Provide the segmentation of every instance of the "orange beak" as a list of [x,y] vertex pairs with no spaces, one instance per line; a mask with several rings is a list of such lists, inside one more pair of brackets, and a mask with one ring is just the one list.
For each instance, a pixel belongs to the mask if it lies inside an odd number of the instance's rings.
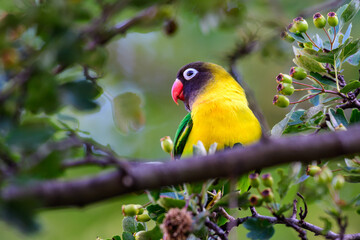
[[172,87],[171,92],[172,97],[175,103],[178,104],[177,100],[179,99],[183,101],[184,101],[183,89],[183,85],[179,79],[176,79]]

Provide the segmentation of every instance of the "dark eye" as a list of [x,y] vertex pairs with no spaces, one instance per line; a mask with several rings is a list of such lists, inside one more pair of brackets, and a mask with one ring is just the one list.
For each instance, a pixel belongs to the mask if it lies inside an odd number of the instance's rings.
[[186,80],[189,80],[193,78],[198,72],[196,69],[192,68],[189,68],[185,70],[183,74],[183,75]]

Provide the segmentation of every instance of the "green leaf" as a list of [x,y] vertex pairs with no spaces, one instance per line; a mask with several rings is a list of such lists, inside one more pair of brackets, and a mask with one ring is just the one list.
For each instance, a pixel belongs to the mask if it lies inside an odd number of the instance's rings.
[[54,151],[47,156],[32,168],[28,170],[26,170],[25,175],[30,175],[35,178],[44,179],[49,179],[58,177],[62,175],[64,171],[61,165],[62,160],[64,159],[63,152],[55,151]]
[[304,48],[301,52],[312,58],[317,61],[323,63],[328,63],[333,64],[334,62],[334,51],[328,52],[322,52],[322,50],[317,51],[313,49],[308,48]]
[[353,183],[359,183],[360,181],[360,175],[346,175],[344,176],[345,180],[345,181]]
[[112,240],[121,240],[121,237],[117,235],[115,236],[114,237],[113,235]]
[[164,197],[160,197],[158,201],[157,201],[159,205],[166,209],[175,208],[182,208],[186,205],[185,200],[174,199],[172,198]]
[[344,49],[343,48],[343,53],[342,60],[344,60],[352,55],[356,54],[359,51],[360,47],[360,39],[356,39],[358,40],[353,41],[346,45]]
[[237,192],[231,192],[222,197],[212,208],[213,209],[214,209],[220,206],[227,207],[229,206],[229,202],[233,200],[237,200],[237,205],[233,207],[237,207],[246,208],[249,206],[249,202],[248,197],[249,199],[250,192],[240,193],[240,191],[235,191]]
[[340,31],[344,24],[352,20],[359,10],[360,8],[360,0],[352,0],[343,11],[340,16],[339,21],[340,19],[339,27],[339,31]]
[[25,122],[21,125],[15,128],[12,128],[7,137],[6,136],[6,141],[8,144],[23,148],[28,150],[36,148],[41,144],[48,140],[55,132],[55,128],[51,125],[49,123],[47,119],[37,119],[30,122]]
[[135,240],[135,239],[132,233],[128,232],[123,232],[122,235],[123,240]]
[[312,72],[310,72],[310,75],[315,78],[323,84],[333,87],[336,87],[336,84],[335,79],[333,79],[325,75],[322,75],[318,73]]
[[360,81],[358,80],[350,80],[350,82],[339,91],[342,93],[347,93],[355,89],[360,87]]
[[124,231],[127,232],[132,233],[132,234],[136,232],[136,225],[137,223],[134,217],[125,217],[122,222],[123,228]]
[[278,185],[277,192],[278,192],[281,199],[283,199],[285,197],[290,185],[292,181],[292,178],[285,174],[283,169],[278,169],[277,172],[280,178],[280,179],[277,185]]
[[157,204],[154,204],[147,207],[147,210],[151,219],[155,221],[159,222],[158,220],[164,217],[165,212],[166,212],[165,208],[164,208]]
[[329,220],[328,218],[324,217],[320,217],[320,221],[321,220],[323,221],[325,226],[324,227],[322,233],[323,235],[327,235],[325,234],[327,233],[331,230],[332,224]]
[[290,120],[292,115],[296,108],[297,104],[296,104],[286,116],[285,118],[275,125],[274,126],[271,130],[271,136],[276,137],[280,137],[283,133],[288,125],[288,123]]
[[253,218],[250,218],[243,224],[245,228],[249,230],[250,231],[247,235],[248,238],[255,240],[261,240],[270,239],[273,235],[275,231],[274,232],[273,224],[266,220],[257,219],[252,217]]
[[312,58],[309,57],[304,55],[296,55],[294,62],[295,64],[308,70],[309,72],[324,73],[326,72],[326,70],[322,64]]
[[159,226],[157,225],[151,230],[146,232],[145,236],[147,237],[147,240],[157,240],[162,239],[163,235],[161,230]]
[[346,61],[350,64],[354,66],[355,66],[359,65],[360,59],[360,51],[358,51],[358,52],[348,57],[345,61]]
[[294,204],[288,203],[290,204],[283,204],[276,212],[277,215],[281,215],[285,212],[291,209],[293,205]]
[[145,123],[145,115],[142,109],[142,101],[140,97],[136,94],[131,92],[126,92],[115,97],[113,101],[113,116],[114,122],[118,129],[124,134],[128,134],[130,130],[136,131],[141,129]]
[[305,110],[301,109],[297,110],[296,110],[291,116],[290,120],[288,124],[289,126],[294,125],[301,123],[303,123],[303,120],[300,118],[305,114]]
[[336,111],[336,113],[334,109],[330,109],[329,113],[330,117],[330,119],[332,123],[335,128],[341,124],[346,127],[348,126],[348,122],[345,116],[344,111],[343,109],[339,108]]
[[357,109],[353,109],[351,114],[349,123],[351,124],[358,123],[360,122],[360,111]]
[[288,33],[289,35],[293,37],[296,41],[303,43],[307,43],[309,41],[302,35],[304,34],[299,33],[297,34],[289,32]]
[[60,86],[62,102],[65,104],[71,105],[80,110],[87,111],[96,109],[98,105],[93,101],[102,93],[102,89],[97,85],[87,80],[79,80],[81,81],[68,82]]

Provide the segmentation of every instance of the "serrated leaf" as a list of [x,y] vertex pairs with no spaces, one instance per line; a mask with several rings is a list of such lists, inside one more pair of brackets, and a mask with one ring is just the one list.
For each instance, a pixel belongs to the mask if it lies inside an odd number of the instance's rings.
[[312,72],[310,72],[310,75],[315,78],[323,84],[333,87],[336,87],[336,82],[332,78],[325,76],[327,75],[322,75],[318,73]]
[[350,56],[355,54],[359,51],[360,47],[360,39],[356,39],[358,40],[355,40],[346,45],[343,50],[343,54],[342,59],[344,60]]
[[303,120],[301,118],[305,113],[306,111],[302,109],[299,109],[297,110],[291,114],[290,120],[289,120],[288,124],[289,126],[294,125],[301,123],[303,123]]
[[147,207],[147,210],[151,219],[158,222],[162,222],[161,220],[166,212],[166,210],[164,208],[157,204],[155,204]]
[[271,136],[278,137],[280,137],[282,135],[286,128],[291,117],[291,116],[295,110],[295,109],[297,105],[296,103],[293,108],[291,110],[286,116],[285,118],[275,125],[274,126],[271,130]]
[[341,14],[339,18],[339,31],[337,32],[341,31],[341,29],[344,25],[346,23],[352,20],[359,10],[360,8],[360,0],[352,0],[346,7]]
[[136,232],[136,221],[134,217],[125,217],[122,222],[123,228],[124,231],[127,232],[132,233],[132,234]]
[[326,71],[326,70],[322,64],[312,58],[309,57],[304,55],[296,55],[296,61],[295,63],[311,72],[321,73],[325,73]]
[[254,219],[253,217],[248,219],[248,220],[243,223],[244,227],[250,231],[247,235],[248,238],[255,240],[262,240],[269,239],[273,236],[274,232],[275,232],[272,224],[268,221],[255,218]]
[[359,65],[360,59],[360,51],[358,51],[358,52],[350,56],[346,59],[344,60],[346,61],[350,64],[354,66],[355,66]]
[[309,48],[305,48],[302,50],[302,54],[303,53],[317,61],[323,63],[328,63],[333,64],[334,62],[334,53],[333,51],[327,52],[322,52],[322,50],[318,51]]
[[353,109],[351,114],[349,123],[352,124],[360,122],[360,111],[357,109]]
[[352,27],[352,23],[350,23],[344,35],[344,37],[342,43],[343,43],[348,39],[349,39],[351,33]]
[[340,125],[341,124],[346,127],[348,126],[348,122],[345,116],[344,111],[343,109],[339,108],[335,110],[337,111],[333,110],[335,109],[330,109],[329,113],[330,117],[330,119],[334,127],[336,127]]
[[341,93],[347,93],[355,89],[360,87],[360,81],[358,80],[349,80],[351,81],[340,90]]
[[142,109],[142,101],[140,97],[135,93],[130,92],[126,92],[119,95],[114,98],[113,103],[113,116],[114,122],[117,128],[124,134],[128,134],[130,130],[138,131],[142,128],[145,123],[145,115]]

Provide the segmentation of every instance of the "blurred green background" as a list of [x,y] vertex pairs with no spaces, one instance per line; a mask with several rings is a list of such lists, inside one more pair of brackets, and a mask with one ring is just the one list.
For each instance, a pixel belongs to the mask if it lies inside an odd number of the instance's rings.
[[[146,160],[170,158],[160,149],[159,138],[169,135],[173,137],[179,123],[186,112],[181,102],[178,107],[171,99],[170,90],[178,70],[185,64],[195,61],[206,61],[216,63],[228,68],[227,55],[232,52],[244,33],[257,32],[259,44],[258,49],[238,62],[238,68],[244,79],[253,90],[270,127],[282,119],[288,110],[276,108],[271,103],[276,90],[275,76],[280,72],[287,73],[292,65],[293,55],[291,45],[280,40],[278,29],[272,27],[273,22],[289,22],[305,9],[323,2],[310,0],[296,1],[256,0],[252,1],[243,1],[245,14],[242,28],[221,28],[212,26],[211,19],[201,19],[191,11],[179,6],[176,15],[178,30],[171,38],[165,34],[160,27],[144,33],[130,32],[125,36],[114,39],[107,47],[108,61],[103,73],[103,77],[99,82],[105,92],[98,100],[101,106],[99,111],[86,114],[81,114],[69,108],[64,109],[62,113],[75,116],[79,121],[79,128],[104,145],[108,145],[120,155],[126,157]],[[121,220],[122,222],[121,205],[128,203],[147,203],[147,196],[131,194],[81,208],[58,209],[39,211],[38,220],[41,230],[33,235],[26,235],[0,221],[0,239],[15,240],[49,240],[68,239],[95,240],[97,236],[108,238],[122,232]],[[118,95],[130,91],[140,95],[146,123],[139,131],[130,131],[126,134],[119,131],[114,123],[112,99]],[[326,216],[321,207],[316,202],[310,205],[309,218],[313,224],[324,225],[318,216]],[[297,232],[284,226],[276,226],[276,232],[273,239],[297,239]],[[102,170],[94,166],[81,169],[68,170],[63,178],[71,178],[87,174],[95,174]],[[352,214],[348,233],[360,231],[357,223],[360,221],[359,215]],[[122,12],[118,17],[119,21],[132,16],[137,11],[129,9]],[[243,240],[247,231],[241,226],[237,229],[239,238]],[[344,196],[353,196],[358,190],[347,187]],[[16,8],[17,0],[10,4],[2,3],[4,8]],[[359,36],[359,25],[354,25],[352,35]],[[357,71],[353,69],[351,78],[358,78]],[[93,1],[82,1],[91,7]],[[358,15],[353,23],[358,23],[360,19]],[[240,212],[240,217],[248,214]],[[315,30],[310,23],[311,30]],[[309,233],[309,240],[313,238]],[[266,23],[262,25],[258,21]]]

